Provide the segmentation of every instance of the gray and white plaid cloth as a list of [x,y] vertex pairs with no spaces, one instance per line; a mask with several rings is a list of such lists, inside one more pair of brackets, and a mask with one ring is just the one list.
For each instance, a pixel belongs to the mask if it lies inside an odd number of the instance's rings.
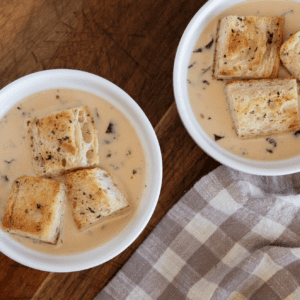
[[241,300],[252,299],[275,300],[280,299],[293,300],[300,299],[300,174],[274,177],[255,176],[243,173],[221,166],[210,174],[202,178],[166,215],[109,284],[99,293],[95,300],[128,299],[143,300],[158,299],[162,300],[197,299],[222,299]]

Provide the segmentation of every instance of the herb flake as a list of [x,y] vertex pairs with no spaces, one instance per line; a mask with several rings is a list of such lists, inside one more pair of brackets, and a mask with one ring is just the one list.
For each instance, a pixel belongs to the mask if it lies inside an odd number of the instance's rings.
[[221,136],[214,134],[214,140],[217,141],[224,138],[224,136]]

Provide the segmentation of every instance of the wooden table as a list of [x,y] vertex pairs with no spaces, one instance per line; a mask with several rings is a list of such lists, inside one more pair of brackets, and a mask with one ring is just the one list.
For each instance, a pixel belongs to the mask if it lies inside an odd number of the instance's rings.
[[162,190],[156,210],[145,230],[129,248],[107,263],[88,270],[71,273],[51,273],[35,270],[17,263],[0,253],[0,299],[93,299],[125,263],[166,213],[193,185],[196,181],[219,165],[196,145],[187,133],[179,117],[174,101],[172,82],[173,65],[177,47],[184,30],[193,16],[206,1],[202,0],[36,0],[1,0],[0,5],[0,26],[1,30],[0,45],[0,89],[14,80],[30,73],[46,69],[64,68],[82,70],[99,75],[111,81],[123,89],[137,102],[147,115],[156,132],[160,143],[164,165]]

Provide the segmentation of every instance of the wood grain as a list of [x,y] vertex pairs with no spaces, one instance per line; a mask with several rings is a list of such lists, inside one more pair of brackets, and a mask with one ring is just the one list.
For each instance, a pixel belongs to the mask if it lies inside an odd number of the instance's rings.
[[109,262],[91,269],[72,273],[51,273],[34,270],[21,265],[0,254],[0,299],[92,299],[112,278],[149,234],[167,212],[193,185],[196,181],[219,165],[196,145],[187,133],[179,117],[174,101],[172,81],[173,64],[178,43],[185,28],[192,17],[206,1],[186,0],[172,0],[168,1],[158,0],[104,0],[100,1],[92,0],[42,0],[38,1],[28,0],[11,1],[5,0],[0,3],[0,27],[2,34],[0,45],[0,88],[16,79],[27,74],[45,69],[64,68],[83,70],[99,75],[115,83],[132,96],[145,112],[156,131],[162,152],[164,166],[163,171],[163,183],[158,205],[147,227],[130,247]]
[[[0,84],[1,88],[14,80],[27,74],[46,69],[51,69],[51,63],[54,55],[60,47],[61,42],[67,39],[70,33],[72,26],[78,22],[77,12],[82,10],[82,1],[77,1],[67,0],[61,1],[57,0],[47,1],[20,0],[16,1],[2,1],[0,10],[2,18],[1,27],[1,32],[4,32],[5,40],[1,39],[0,74],[1,75]],[[6,12],[11,12],[11,14],[6,14]]]

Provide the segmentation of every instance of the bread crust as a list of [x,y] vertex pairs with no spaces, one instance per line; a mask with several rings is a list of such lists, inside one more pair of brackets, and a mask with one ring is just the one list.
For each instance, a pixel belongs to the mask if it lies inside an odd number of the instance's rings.
[[228,86],[232,84],[249,84],[266,83],[277,83],[286,81],[287,82],[291,82],[289,81],[296,79],[292,77],[287,77],[285,78],[275,78],[257,79],[246,79],[240,80],[234,79],[227,82],[226,86]]
[[280,63],[280,49],[282,44],[283,38],[283,31],[285,20],[286,19],[282,17],[273,18],[276,23],[279,23],[278,30],[278,34],[277,32],[278,37],[276,43],[276,50],[277,54],[275,58],[272,74],[271,74],[270,78],[277,78],[278,76],[279,69]]
[[285,78],[283,79],[271,79],[255,80],[233,81],[229,82],[225,88],[226,95],[237,136],[242,139],[255,138],[278,134],[282,134],[299,130],[298,100],[297,85],[295,78]]
[[65,188],[64,184],[53,180],[34,177],[24,175],[15,180],[8,198],[2,222],[2,230],[23,236],[32,238],[37,240],[54,244],[57,242],[58,235],[62,225],[62,218],[65,202]]
[[71,172],[67,175],[65,183],[67,188],[67,196],[72,208],[73,217],[78,229],[86,228],[103,218],[109,216],[113,213],[128,206],[129,204],[125,196],[121,193],[113,182],[109,173],[102,169],[98,168],[90,169],[79,170],[75,172]]
[[215,46],[214,57],[213,64],[212,77],[215,79],[217,79],[215,75],[216,63],[217,57],[217,53],[216,49],[218,48],[219,32],[219,31],[221,20],[219,20],[218,23],[217,27],[216,40]]
[[280,59],[282,63],[286,70],[290,73],[300,82],[300,59],[299,55],[300,45],[300,31],[298,31],[293,34],[281,45],[280,52]]
[[37,119],[30,119],[26,120],[27,136],[29,147],[31,151],[32,163],[35,172],[37,176],[44,176],[51,177],[60,175],[67,171],[78,168],[95,166],[99,163],[97,131],[95,127],[93,118],[87,106],[70,109]]
[[230,80],[234,79],[275,78],[278,76],[280,60],[279,56],[280,48],[282,41],[284,21],[284,17],[270,18],[258,17],[250,16],[246,17],[234,16],[228,16],[219,20],[217,32],[217,41],[215,49],[213,67],[213,77],[217,79],[226,79]]

